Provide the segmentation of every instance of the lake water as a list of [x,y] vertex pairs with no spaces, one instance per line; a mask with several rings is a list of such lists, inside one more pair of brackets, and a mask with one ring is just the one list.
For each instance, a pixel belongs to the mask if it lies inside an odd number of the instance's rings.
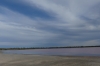
[[7,50],[3,51],[3,53],[8,54],[29,54],[42,55],[54,55],[67,56],[100,56],[100,47],[93,47],[91,48],[69,48],[55,49],[39,49],[25,50]]

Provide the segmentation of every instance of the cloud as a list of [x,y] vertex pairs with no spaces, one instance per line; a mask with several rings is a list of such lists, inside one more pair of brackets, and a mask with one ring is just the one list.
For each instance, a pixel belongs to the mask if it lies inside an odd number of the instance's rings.
[[[29,43],[29,46],[62,46],[79,45],[99,45],[99,40],[100,34],[99,36],[100,30],[100,11],[99,6],[100,0],[63,0],[64,1],[60,0],[19,0],[21,1],[11,2],[10,3],[10,4],[15,3],[16,5],[15,8],[16,7],[18,3],[20,3],[20,5],[18,6],[26,7],[26,9],[24,8],[20,9],[21,7],[18,9],[17,7],[14,11],[14,7],[6,7],[8,6],[2,5],[0,7],[0,31],[1,29],[0,39],[2,39],[0,42],[5,45],[7,44],[5,43],[11,44],[10,46],[17,46],[21,44],[21,46],[28,46]],[[29,7],[28,9],[27,11],[27,7]],[[23,10],[21,9],[25,9],[25,11]],[[45,16],[46,14],[48,16]],[[44,13],[45,15],[43,15]],[[33,16],[35,17],[32,17]],[[15,45],[12,45],[13,44]]]
[[[78,42],[81,38],[84,42],[84,40],[87,41],[91,40],[92,39],[99,39],[95,37],[98,37],[94,34],[98,34],[99,32],[99,26],[100,26],[98,18],[99,19],[99,13],[100,15],[99,11],[100,12],[97,6],[98,6],[100,5],[96,5],[100,3],[100,0],[86,0],[88,1],[84,0],[85,1],[81,0],[65,0],[67,1],[63,0],[65,1],[59,0],[49,0],[51,1],[47,0],[41,0],[41,2],[38,1],[40,0],[28,0],[27,3],[32,6],[35,5],[39,8],[43,9],[49,12],[53,12],[55,14],[52,16],[55,16],[57,20],[55,24],[52,24],[51,22],[52,27],[57,28],[54,30],[58,30],[62,37],[65,36],[67,37],[65,38],[67,39],[63,38],[66,40],[66,43],[69,38],[67,38],[68,37],[70,37],[70,40],[73,40],[73,43],[76,38]],[[95,25],[93,24],[96,23]],[[68,34],[70,33],[71,35]],[[90,38],[87,37],[92,37]],[[96,19],[97,17],[98,19]],[[93,10],[94,9],[96,10]],[[64,34],[65,33],[67,34]],[[77,37],[74,37],[75,36]]]
[[1,44],[3,41],[3,43],[7,43],[7,42],[13,46],[15,46],[11,44],[15,44],[16,47],[16,41],[18,46],[19,44],[20,46],[20,42],[22,45],[26,45],[24,44],[28,45],[28,44],[30,45],[35,44],[33,45],[37,44],[38,47],[38,43],[40,45],[42,43],[46,43],[46,40],[50,38],[50,39],[54,37],[55,36],[56,36],[55,34],[42,30],[41,30],[36,27],[40,26],[36,23],[38,21],[33,20],[28,17],[16,12],[14,12],[4,7],[1,7],[2,10],[5,11],[4,14],[0,14],[0,17],[1,15],[2,19],[0,19],[0,32],[1,30],[0,35],[0,39],[3,39],[1,40],[0,40]]

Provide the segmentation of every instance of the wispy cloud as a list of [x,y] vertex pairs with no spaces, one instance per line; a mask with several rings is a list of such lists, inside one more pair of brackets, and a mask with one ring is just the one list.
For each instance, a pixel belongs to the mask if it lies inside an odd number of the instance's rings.
[[[26,0],[14,1],[10,0],[9,3],[7,4],[4,3],[7,1],[2,1],[2,3],[4,4],[0,5],[0,39],[3,39],[0,41],[1,45],[3,45],[8,46],[7,43],[8,41],[9,46],[12,46],[12,47],[20,45],[21,46],[60,46],[79,45],[99,45],[100,35],[99,36],[100,30],[100,4],[99,6],[100,0],[63,0]],[[13,7],[11,6],[10,5],[15,5]],[[20,8],[17,8],[18,7]]]
[[0,15],[2,18],[0,20],[0,32],[1,30],[0,35],[0,39],[3,39],[0,41],[2,44],[2,42],[6,43],[4,42],[8,43],[7,42],[11,44],[14,43],[12,44],[16,44],[17,41],[18,45],[21,43],[23,47],[26,43],[26,45],[30,44],[28,45],[37,44],[37,46],[40,46],[38,44],[43,43],[41,42],[46,43],[46,40],[52,37],[52,39],[55,35],[52,33],[38,29],[37,27],[39,26],[37,21],[33,20],[29,18],[28,17],[16,12],[14,12],[4,7],[1,7],[2,10],[5,11],[4,14],[0,14]]

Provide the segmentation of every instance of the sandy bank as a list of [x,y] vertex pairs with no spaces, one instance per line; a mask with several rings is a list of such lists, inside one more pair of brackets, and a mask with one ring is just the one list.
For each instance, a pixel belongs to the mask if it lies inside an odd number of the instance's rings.
[[66,57],[52,56],[47,56],[33,55],[22,55],[8,54],[4,54],[0,53],[0,66],[100,66],[100,57]]

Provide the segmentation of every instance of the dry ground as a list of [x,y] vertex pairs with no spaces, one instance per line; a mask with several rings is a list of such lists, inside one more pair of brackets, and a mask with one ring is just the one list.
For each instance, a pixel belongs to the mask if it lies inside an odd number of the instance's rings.
[[100,66],[100,57],[68,57],[54,56],[47,56],[33,55],[23,55],[9,54],[4,54],[0,53],[0,66]]

